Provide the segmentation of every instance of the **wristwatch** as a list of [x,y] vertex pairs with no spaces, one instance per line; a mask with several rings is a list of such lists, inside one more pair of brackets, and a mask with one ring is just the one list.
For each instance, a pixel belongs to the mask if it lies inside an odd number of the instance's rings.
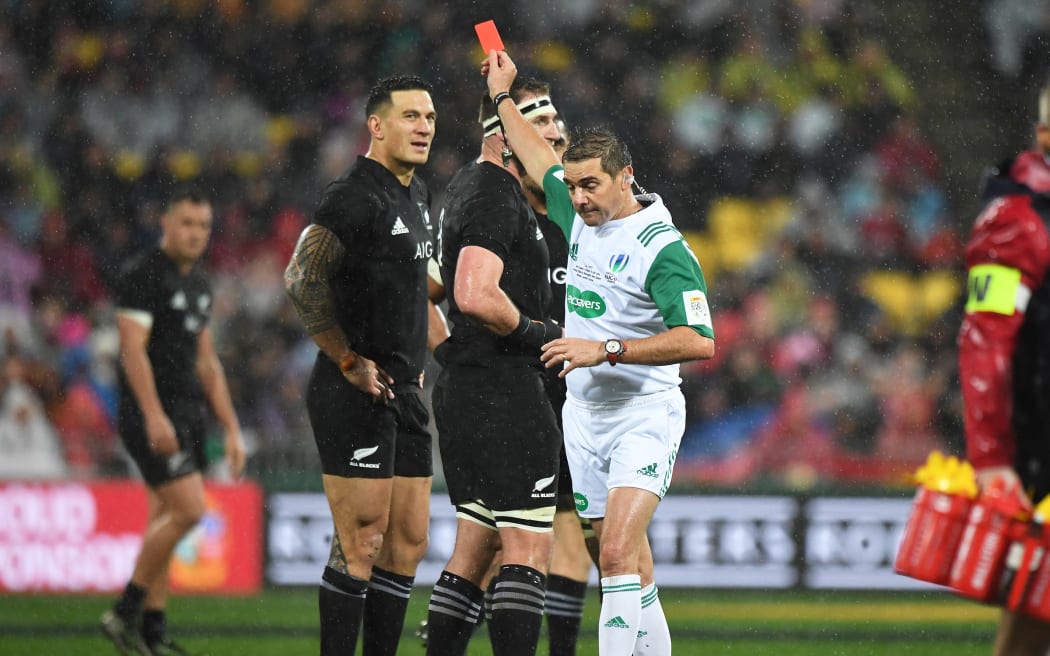
[[627,350],[625,345],[620,339],[608,339],[605,343],[605,349],[606,357],[611,366],[615,366],[620,358]]

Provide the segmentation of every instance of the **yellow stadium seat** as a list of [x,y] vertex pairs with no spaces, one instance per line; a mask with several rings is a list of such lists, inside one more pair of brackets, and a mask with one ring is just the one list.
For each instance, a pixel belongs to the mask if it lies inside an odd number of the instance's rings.
[[726,269],[739,270],[752,264],[762,253],[770,242],[791,218],[791,202],[783,197],[761,202],[743,198],[724,197],[712,202],[708,217],[709,232],[717,247],[721,264]]
[[697,258],[701,266],[706,282],[710,288],[720,268],[719,250],[714,241],[699,231],[683,231],[682,234],[686,242]]
[[955,303],[961,290],[962,281],[951,271],[938,271],[917,275],[902,271],[874,271],[864,276],[862,283],[863,293],[879,305],[887,314],[893,326],[900,332],[909,336],[921,336],[932,322]]

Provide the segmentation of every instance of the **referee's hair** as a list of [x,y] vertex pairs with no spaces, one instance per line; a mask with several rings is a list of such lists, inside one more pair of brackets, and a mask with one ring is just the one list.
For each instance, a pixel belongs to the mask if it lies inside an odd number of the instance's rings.
[[570,144],[563,156],[563,162],[579,162],[592,159],[599,158],[602,170],[613,177],[626,167],[632,165],[632,157],[626,144],[609,128],[602,126],[587,128],[574,134],[570,140]]
[[412,75],[394,75],[380,80],[371,88],[365,109],[366,118],[378,112],[382,108],[392,103],[392,93],[396,91],[421,90],[432,93],[433,89],[431,84],[418,76]]

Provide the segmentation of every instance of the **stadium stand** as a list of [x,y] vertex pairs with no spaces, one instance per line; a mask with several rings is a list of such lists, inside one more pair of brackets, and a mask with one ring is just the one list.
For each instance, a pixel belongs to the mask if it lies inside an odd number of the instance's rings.
[[[477,19],[495,18],[523,69],[550,78],[570,126],[607,122],[629,138],[641,184],[663,196],[709,275],[720,352],[714,362],[683,368],[691,415],[680,463],[680,483],[732,484],[765,478],[798,487],[826,481],[895,483],[933,448],[958,450],[957,386],[951,350],[960,291],[960,239],[976,208],[972,190],[989,149],[964,154],[943,136],[956,128],[929,119],[945,106],[947,86],[978,88],[967,75],[1007,88],[979,58],[993,47],[986,41],[965,61],[924,70],[926,56],[900,36],[935,19],[907,14],[910,3],[877,12],[858,0],[824,3],[770,0],[758,11],[735,9],[731,3],[633,3],[539,2],[523,17],[509,3],[481,18],[470,3],[289,1],[272,2],[59,3],[13,0],[0,24],[0,315],[5,361],[32,361],[35,372],[3,386],[5,400],[28,389],[38,397],[65,453],[64,469],[82,477],[127,475],[113,436],[115,349],[111,287],[121,261],[156,237],[159,189],[168,180],[194,179],[215,190],[218,221],[209,263],[217,273],[216,330],[232,391],[251,446],[250,474],[280,484],[317,469],[301,397],[313,349],[300,332],[280,283],[284,262],[325,181],[338,175],[367,144],[362,114],[369,73],[415,72],[437,83],[438,135],[424,177],[436,193],[471,152],[479,82],[470,27]],[[978,39],[983,33],[960,17],[943,17]],[[1048,69],[1029,55],[1025,74]],[[986,109],[993,102],[982,96],[966,106]],[[1003,116],[1023,114],[1016,107],[1003,106]]]

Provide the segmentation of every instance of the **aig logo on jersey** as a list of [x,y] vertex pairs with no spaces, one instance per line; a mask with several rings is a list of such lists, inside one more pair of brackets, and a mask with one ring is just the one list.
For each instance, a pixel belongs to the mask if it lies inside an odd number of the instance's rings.
[[422,241],[416,243],[416,249],[414,257],[415,260],[428,259],[432,257],[434,253],[433,245],[433,241]]
[[557,267],[548,270],[548,281],[552,284],[561,286],[566,284],[567,276],[567,269],[564,267]]

